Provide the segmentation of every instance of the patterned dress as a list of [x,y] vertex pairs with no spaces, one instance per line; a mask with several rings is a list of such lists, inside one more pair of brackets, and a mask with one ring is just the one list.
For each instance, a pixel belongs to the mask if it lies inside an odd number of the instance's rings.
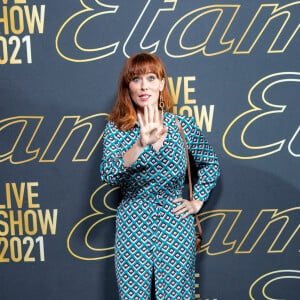
[[[184,145],[173,113],[164,113],[164,126],[169,127],[167,136],[158,152],[150,145],[142,152],[135,163],[129,167],[124,166],[123,155],[135,142],[139,136],[140,129],[137,123],[133,129],[126,132],[119,130],[113,122],[109,121],[105,127],[103,157],[100,167],[101,179],[106,182],[113,185],[119,185],[122,193],[122,200],[117,209],[115,244],[115,266],[119,292],[121,299],[150,299],[151,289],[151,282],[155,281],[155,291],[156,299],[172,300],[177,299],[194,299],[195,255],[195,238],[194,217],[191,215],[184,219],[176,215],[172,210],[178,203],[173,203],[173,199],[181,197],[186,171],[186,158]],[[200,201],[206,201],[211,190],[215,186],[219,173],[219,165],[216,155],[201,133],[193,118],[189,118],[177,115],[185,134],[189,150],[195,161],[198,171],[199,180],[193,187],[193,198]]]

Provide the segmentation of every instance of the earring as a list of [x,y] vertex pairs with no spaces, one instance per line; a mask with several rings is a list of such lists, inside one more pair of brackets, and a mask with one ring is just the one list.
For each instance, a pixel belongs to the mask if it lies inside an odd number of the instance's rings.
[[159,107],[161,110],[162,118],[163,120],[164,110],[164,105],[163,96],[161,92],[159,100]]
[[159,103],[159,107],[163,112],[164,109],[164,105],[163,96],[164,95],[160,94]]

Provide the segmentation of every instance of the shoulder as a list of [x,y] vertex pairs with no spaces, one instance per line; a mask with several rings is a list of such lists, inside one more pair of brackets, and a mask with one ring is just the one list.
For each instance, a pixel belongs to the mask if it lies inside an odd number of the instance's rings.
[[115,138],[119,139],[124,135],[124,131],[120,130],[117,126],[116,123],[110,120],[108,120],[105,126],[104,133],[105,136],[115,136]]
[[108,120],[105,126],[105,130],[108,130],[112,132],[117,133],[117,132],[124,135],[125,134],[133,130],[124,131],[126,130],[119,129],[117,125],[114,121]]
[[118,130],[116,123],[110,120],[109,119],[106,123],[105,128],[111,130]]
[[[186,138],[188,145],[194,141],[196,138],[196,141],[199,137],[203,136],[202,135],[201,131],[196,122],[194,117],[189,117],[181,115],[176,115],[180,123]],[[175,121],[175,116],[173,113],[174,119],[174,123]],[[177,126],[176,123],[175,126]]]
[[188,117],[183,115],[175,114],[172,112],[166,112],[165,114],[165,118],[168,122],[172,122],[175,121],[176,116],[177,118],[180,122],[182,124],[191,124],[189,123],[193,122],[194,118],[192,117]]
[[113,121],[107,121],[105,125],[104,132],[104,134],[107,134],[105,135],[116,132],[118,129],[116,125]]
[[193,128],[197,127],[197,125],[195,121],[194,117],[189,117],[182,115],[178,115],[172,114],[174,119],[175,119],[175,115],[177,117],[181,125],[185,132],[191,131]]
[[133,129],[126,131],[119,129],[115,122],[109,120],[106,124],[104,131],[104,141],[108,140],[112,143],[116,143],[121,146],[125,148],[129,145],[132,140],[135,140],[137,132],[137,128],[136,125]]

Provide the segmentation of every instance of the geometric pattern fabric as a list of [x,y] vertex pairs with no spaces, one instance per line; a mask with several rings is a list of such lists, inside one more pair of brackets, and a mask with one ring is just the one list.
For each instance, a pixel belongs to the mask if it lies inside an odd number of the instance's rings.
[[[151,145],[147,146],[134,164],[129,167],[125,167],[123,158],[124,154],[135,142],[139,135],[139,125],[128,131],[119,130],[113,122],[109,121],[105,127],[103,139],[103,158],[100,166],[101,180],[113,185],[119,185],[122,193],[122,200],[117,208],[115,246],[115,267],[120,297],[122,299],[150,299],[152,277],[154,277],[156,299],[190,299],[194,299],[195,267],[195,238],[194,217],[191,215],[183,219],[171,212],[177,203],[173,203],[174,199],[181,197],[186,171],[186,159],[184,145],[178,128],[175,122],[174,114],[167,112],[164,116],[164,126],[168,127],[168,133],[158,153]],[[215,185],[219,174],[219,165],[216,155],[201,133],[193,118],[189,118],[177,115],[185,134],[190,154],[193,156],[198,172],[198,181],[193,187],[193,198],[202,201],[206,201],[211,190]]]

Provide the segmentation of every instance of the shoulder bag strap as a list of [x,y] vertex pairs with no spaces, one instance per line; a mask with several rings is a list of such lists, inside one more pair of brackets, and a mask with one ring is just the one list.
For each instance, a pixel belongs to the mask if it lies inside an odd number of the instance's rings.
[[[180,131],[180,133],[184,143],[185,150],[187,162],[187,166],[189,183],[189,189],[190,201],[194,200],[193,199],[192,192],[192,187],[191,172],[189,156],[188,152],[188,148],[185,136],[181,125],[176,115],[175,116],[175,120],[178,127]],[[198,229],[201,236],[202,236],[202,229],[200,223],[198,219],[197,214],[194,215]]]

